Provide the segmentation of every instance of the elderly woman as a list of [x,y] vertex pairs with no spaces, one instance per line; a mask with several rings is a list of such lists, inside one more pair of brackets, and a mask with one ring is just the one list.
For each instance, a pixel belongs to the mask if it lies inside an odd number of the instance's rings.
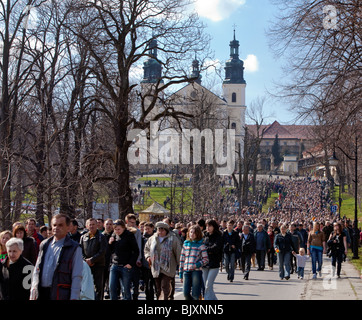
[[23,257],[22,254],[24,247],[23,240],[18,238],[12,238],[6,242],[6,245],[8,256],[5,261],[1,266],[0,278],[1,294],[3,300],[18,300],[22,301],[29,300],[31,283],[30,284],[33,267],[32,263]]
[[176,272],[176,268],[180,261],[181,249],[181,244],[175,235],[171,232],[167,223],[163,222],[157,222],[156,225],[157,232],[149,238],[145,245],[144,252],[146,261],[148,262],[151,268],[152,276],[154,277],[156,286],[156,294],[157,300],[170,300],[172,291],[172,282]]

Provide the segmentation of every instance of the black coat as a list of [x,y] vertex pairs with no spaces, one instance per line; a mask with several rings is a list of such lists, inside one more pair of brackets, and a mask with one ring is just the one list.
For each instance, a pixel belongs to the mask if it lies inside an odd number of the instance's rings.
[[243,233],[242,235],[241,233],[241,254],[252,254],[256,252],[256,244],[254,234],[249,232],[249,233],[245,240]]
[[[15,263],[7,265],[9,258],[8,256],[3,264],[2,262],[0,265],[1,270],[0,275],[1,299],[4,300],[13,300],[24,301],[29,300],[30,294],[31,276],[32,268],[30,267],[24,269],[24,267],[29,266],[33,266],[33,264],[21,255]],[[24,287],[23,282],[29,286]],[[28,282],[26,278],[26,277],[28,277]]]
[[221,233],[213,233],[211,234],[205,231],[204,236],[204,244],[207,249],[208,256],[209,258],[209,262],[206,267],[211,268],[216,268],[220,267],[220,263],[222,259],[223,245],[223,239]]
[[[241,246],[239,234],[234,230],[232,230],[231,236],[226,229],[223,233],[223,252],[226,253],[230,254],[231,253],[238,253],[236,252],[240,250],[240,244]],[[234,247],[236,248],[232,248],[232,245],[236,246]]]
[[24,243],[24,249],[22,253],[22,256],[29,261],[34,265],[35,265],[37,258],[37,244],[34,238],[26,236],[22,239]]
[[90,258],[92,263],[100,267],[105,266],[105,257],[107,246],[106,237],[98,230],[93,238],[90,238],[89,232],[82,235],[80,241],[80,245],[82,249],[83,258],[86,259]]
[[111,235],[116,238],[115,239],[110,246],[112,254],[112,264],[120,265],[124,266],[128,264],[135,268],[139,253],[139,248],[135,237],[133,233],[126,229],[125,229],[120,236],[116,236],[116,234]]

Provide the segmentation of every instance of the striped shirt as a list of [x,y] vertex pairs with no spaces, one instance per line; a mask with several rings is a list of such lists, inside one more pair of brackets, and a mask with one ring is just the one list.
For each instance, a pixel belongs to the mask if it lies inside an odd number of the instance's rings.
[[183,278],[183,271],[190,271],[201,270],[202,267],[207,265],[209,260],[208,257],[207,250],[204,244],[203,245],[203,240],[196,241],[184,240],[183,247],[181,252],[179,269],[180,271],[180,278]]

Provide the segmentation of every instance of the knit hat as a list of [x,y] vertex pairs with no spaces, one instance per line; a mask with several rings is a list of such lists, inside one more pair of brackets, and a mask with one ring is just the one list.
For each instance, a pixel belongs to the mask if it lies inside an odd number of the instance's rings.
[[170,228],[168,224],[164,222],[161,221],[156,223],[156,228],[162,228],[168,231],[169,231],[169,227]]

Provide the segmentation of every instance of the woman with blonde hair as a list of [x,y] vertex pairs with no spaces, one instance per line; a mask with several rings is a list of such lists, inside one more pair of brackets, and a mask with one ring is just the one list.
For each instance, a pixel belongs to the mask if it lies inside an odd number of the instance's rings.
[[[323,275],[321,273],[323,261],[323,253],[326,253],[326,241],[324,232],[320,230],[320,222],[313,222],[313,229],[309,232],[307,244],[307,254],[311,256],[312,260],[312,265],[313,279],[317,279],[317,271],[320,277]],[[318,262],[318,268],[316,267]]]
[[0,233],[0,262],[2,262],[6,260],[7,255],[6,242],[13,236],[11,231],[9,230],[5,230]]

